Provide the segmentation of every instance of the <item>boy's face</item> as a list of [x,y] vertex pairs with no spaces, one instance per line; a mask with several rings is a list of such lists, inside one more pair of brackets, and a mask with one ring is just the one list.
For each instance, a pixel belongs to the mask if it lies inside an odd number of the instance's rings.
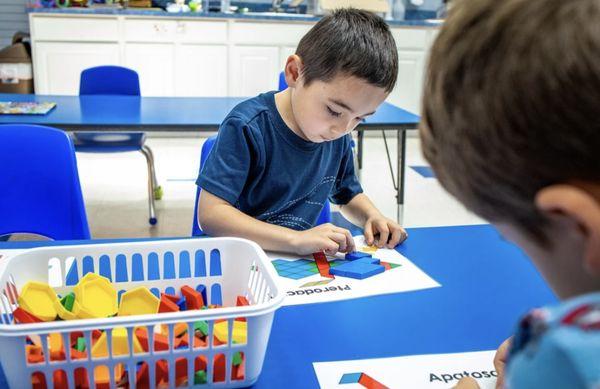
[[387,98],[388,94],[384,89],[370,84],[366,81],[352,76],[339,75],[330,81],[326,82],[315,80],[305,87],[301,75],[291,92],[291,104],[294,117],[301,133],[307,140],[317,143],[335,140],[349,133],[364,119],[373,114],[380,104]]

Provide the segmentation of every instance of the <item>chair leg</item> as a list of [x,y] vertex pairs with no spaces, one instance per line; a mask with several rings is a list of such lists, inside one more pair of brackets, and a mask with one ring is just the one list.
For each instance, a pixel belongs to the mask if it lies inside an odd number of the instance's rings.
[[149,148],[144,145],[141,150],[145,157],[147,162],[148,172],[148,190],[149,212],[149,223],[154,226],[157,222],[155,211],[154,197],[156,180],[155,175],[153,156]]

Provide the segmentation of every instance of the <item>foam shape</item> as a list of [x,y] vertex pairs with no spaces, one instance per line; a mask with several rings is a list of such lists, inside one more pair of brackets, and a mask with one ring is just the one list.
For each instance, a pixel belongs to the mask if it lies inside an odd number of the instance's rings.
[[18,298],[18,305],[29,314],[41,320],[46,322],[55,320],[58,314],[55,307],[55,302],[57,302],[58,298],[55,292],[48,284],[39,282],[29,282],[25,284]]
[[175,312],[180,310],[178,305],[169,298],[164,294],[162,294],[161,297],[158,310],[158,313]]
[[175,295],[165,294],[167,293],[163,293],[161,294],[161,298],[163,297],[167,299],[176,304],[180,301],[180,297]]
[[354,251],[356,252],[348,253],[345,256],[346,261],[347,260],[352,261],[362,258],[366,257],[370,257],[373,256],[369,253],[362,252],[358,251]]
[[[55,308],[59,317],[63,320],[74,320],[78,318],[76,314],[69,310],[67,310],[60,300],[59,302],[55,302]],[[72,305],[71,306],[72,309],[74,305],[74,300]]]
[[237,296],[236,302],[236,306],[249,306],[250,304],[247,298],[243,296]]
[[[87,318],[104,318],[114,316],[117,312],[118,308],[117,299],[117,292],[113,287],[107,278],[99,276],[95,278],[86,280],[87,276],[94,273],[89,273],[74,289],[75,295],[75,301],[73,304],[73,311],[78,317]],[[74,312],[78,310],[79,313]]]
[[[154,338],[154,351],[165,351],[169,350],[169,344],[168,337],[165,335],[156,332],[153,334]],[[136,337],[139,341],[142,348],[144,352],[148,352],[149,348],[148,333],[145,327],[139,327],[135,329],[135,333]]]
[[43,322],[42,320],[35,316],[29,313],[23,309],[19,307],[13,311],[13,316],[16,322],[22,324],[34,323]]
[[68,311],[71,312],[72,310],[75,299],[75,294],[71,292],[67,295],[63,297],[60,301],[61,305]]
[[378,264],[380,260],[371,258],[364,258],[334,267],[333,267],[330,272],[335,275],[345,277],[357,279],[365,279],[385,271],[385,267]]
[[205,304],[202,295],[195,290],[189,286],[185,285],[181,289],[182,294],[185,298],[187,310],[197,309],[201,309]]
[[359,251],[363,252],[368,253],[373,253],[377,251],[378,249],[378,247],[374,245],[370,245],[372,246],[363,246],[361,250]]
[[32,364],[44,362],[44,358],[43,354],[42,347],[34,345],[26,345],[26,354],[27,362]]
[[194,322],[194,330],[195,332],[198,331],[204,336],[208,335],[208,322],[206,321],[196,321],[198,322]]
[[153,314],[158,313],[160,302],[160,300],[145,287],[139,287],[125,292],[121,297],[121,302],[118,311],[118,316]]
[[[113,328],[112,335],[112,350],[113,356],[125,355],[129,355],[129,349],[127,335],[127,330],[123,327]],[[107,333],[103,332],[92,348],[92,358],[103,358],[108,357]],[[141,344],[137,337],[132,336],[134,352],[136,353],[140,353],[144,352]]]
[[51,357],[51,360],[60,360],[65,359],[65,356],[63,344],[63,339],[60,333],[49,333],[49,339],[48,346]]
[[[247,343],[247,322],[235,321],[233,323],[233,332],[232,341],[236,343]],[[213,330],[215,336],[220,342],[227,343],[228,339],[228,325],[227,321],[223,321],[215,324]]]

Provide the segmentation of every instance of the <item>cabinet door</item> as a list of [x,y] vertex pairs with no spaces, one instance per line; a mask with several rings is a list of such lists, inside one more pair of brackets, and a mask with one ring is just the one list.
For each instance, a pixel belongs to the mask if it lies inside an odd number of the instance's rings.
[[228,87],[227,70],[228,63],[227,46],[223,45],[209,46],[211,45],[181,44],[177,50],[175,73],[175,96],[227,96]]
[[399,62],[398,77],[396,85],[389,97],[387,101],[399,107],[419,115],[420,109],[420,103],[425,62],[425,53],[421,50],[398,50]]
[[232,47],[232,61],[230,69],[231,81],[230,95],[235,96],[253,96],[266,91],[277,89],[278,84],[279,64],[279,47],[242,46]]
[[174,86],[174,60],[175,52],[174,45],[169,43],[162,44],[158,43],[127,43],[125,46],[125,56],[124,60],[125,66],[130,68],[138,72],[140,80],[140,87],[142,95],[147,96],[173,96]]
[[37,42],[34,47],[35,93],[40,94],[73,95],[78,95],[79,89],[80,74],[85,69],[96,66],[109,65],[117,65],[119,61],[118,43],[72,43],[50,42]]

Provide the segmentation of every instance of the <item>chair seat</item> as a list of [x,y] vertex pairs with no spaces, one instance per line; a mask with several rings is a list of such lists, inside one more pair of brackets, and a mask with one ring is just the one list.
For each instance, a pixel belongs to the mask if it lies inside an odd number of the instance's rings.
[[145,143],[145,133],[139,132],[128,133],[112,132],[77,132],[72,134],[73,141],[76,151],[80,152],[109,153],[129,151],[139,151]]

